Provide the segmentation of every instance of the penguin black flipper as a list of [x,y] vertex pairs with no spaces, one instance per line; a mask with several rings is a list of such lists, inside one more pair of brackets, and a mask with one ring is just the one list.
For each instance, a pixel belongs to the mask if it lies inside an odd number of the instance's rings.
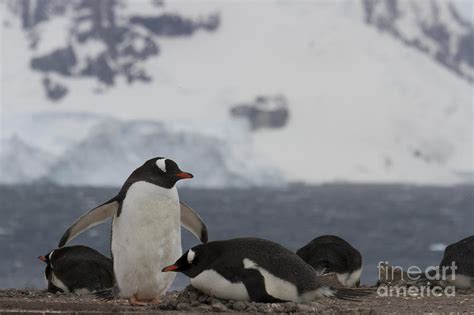
[[267,293],[265,286],[264,278],[258,270],[253,270],[249,269],[242,272],[242,281],[246,288],[250,298],[252,302],[253,301],[261,303],[283,303],[288,302],[275,298]]
[[199,215],[190,207],[184,203],[180,201],[180,206],[181,212],[180,216],[181,224],[184,227],[199,239],[203,243],[207,243],[208,239],[208,235],[207,228],[205,224]]
[[103,222],[114,215],[118,210],[120,206],[118,199],[118,197],[114,197],[114,198],[99,206],[91,210],[80,217],[68,228],[61,238],[58,244],[58,247],[62,247],[74,238],[79,234],[93,226],[94,226]]

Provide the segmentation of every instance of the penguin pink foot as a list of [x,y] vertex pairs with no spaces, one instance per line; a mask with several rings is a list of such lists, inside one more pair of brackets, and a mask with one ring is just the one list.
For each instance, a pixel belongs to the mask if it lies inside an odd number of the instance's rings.
[[137,298],[136,297],[134,294],[133,296],[129,298],[129,301],[130,305],[137,306],[145,306],[149,304],[145,301],[142,301]]
[[149,301],[151,302],[148,303],[153,304],[160,304],[161,302],[159,298],[155,298]]
[[130,305],[139,306],[145,306],[151,304],[160,304],[161,302],[159,298],[157,297],[153,299],[149,300],[139,300],[134,294],[129,300]]

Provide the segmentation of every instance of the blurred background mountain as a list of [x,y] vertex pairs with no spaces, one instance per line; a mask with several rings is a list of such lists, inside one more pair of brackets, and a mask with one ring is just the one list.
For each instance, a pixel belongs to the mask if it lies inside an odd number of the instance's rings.
[[3,0],[1,4],[2,18],[2,112],[0,164],[2,183],[56,182],[60,184],[119,185],[132,169],[151,156],[171,156],[197,175],[189,184],[204,187],[285,185],[290,182],[317,183],[339,181],[449,184],[472,182],[474,43],[472,1],[363,0],[359,1],[227,1],[21,0]]

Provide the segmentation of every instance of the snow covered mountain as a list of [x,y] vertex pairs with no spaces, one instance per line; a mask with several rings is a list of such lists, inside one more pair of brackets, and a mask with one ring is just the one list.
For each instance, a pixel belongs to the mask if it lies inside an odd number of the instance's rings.
[[[5,0],[3,31],[2,82],[2,150],[14,150],[17,141],[52,157],[39,177],[65,184],[115,184],[144,158],[167,154],[199,173],[199,185],[211,187],[279,184],[288,181],[317,182],[340,181],[430,183],[445,184],[473,181],[473,137],[472,42],[472,24],[457,17],[455,8],[444,1],[288,1],[234,2],[152,1],[67,1],[40,1],[27,0],[15,3],[29,4],[28,9]],[[257,128],[235,118],[231,110],[261,95],[281,95],[285,100],[285,122],[278,128]],[[49,13],[35,13],[47,3]],[[41,118],[31,112],[49,111]],[[24,175],[10,175],[20,181],[26,180]],[[213,174],[209,171],[212,164],[219,170]],[[8,163],[17,164],[11,157]]]
[[[69,91],[68,84],[59,78],[50,75],[59,75],[66,78],[93,78],[106,87],[113,86],[119,77],[130,83],[137,81],[148,82],[152,79],[143,66],[143,62],[161,52],[156,37],[174,37],[191,36],[196,30],[203,29],[213,31],[219,26],[219,18],[215,15],[195,21],[176,14],[161,12],[162,2],[149,1],[149,12],[155,12],[154,16],[142,16],[133,11],[127,10],[131,3],[122,3],[116,0],[85,1],[81,0],[60,1],[56,0],[36,0],[10,1],[3,2],[5,9],[15,16],[17,22],[27,37],[27,41],[32,54],[29,63],[32,70],[43,74],[42,84],[49,100],[56,101],[66,96]],[[7,22],[7,26],[13,23],[11,17]]]
[[[462,12],[460,6],[453,1],[427,1],[423,4],[416,0],[363,0],[366,23],[374,26],[382,32],[387,32],[406,45],[415,49],[429,56],[444,66],[471,83],[474,81],[474,27],[472,22],[474,11],[474,3],[471,2],[470,12]],[[466,15],[471,15],[471,19],[465,18]]]

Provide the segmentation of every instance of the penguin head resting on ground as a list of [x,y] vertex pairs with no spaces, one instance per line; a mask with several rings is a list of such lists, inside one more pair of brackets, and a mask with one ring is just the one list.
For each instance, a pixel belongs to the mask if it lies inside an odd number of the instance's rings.
[[194,278],[204,270],[205,270],[208,265],[207,259],[206,258],[210,256],[207,253],[207,247],[197,246],[190,249],[177,260],[174,264],[169,266],[162,269],[162,272],[169,272],[171,271],[176,272],[180,272],[191,278]]
[[112,260],[91,248],[80,245],[75,246],[65,247],[53,250],[46,254],[38,257],[38,259],[46,263],[45,273],[45,277],[48,283],[48,291],[53,293],[60,292],[88,293],[112,288],[115,284],[112,262]]

